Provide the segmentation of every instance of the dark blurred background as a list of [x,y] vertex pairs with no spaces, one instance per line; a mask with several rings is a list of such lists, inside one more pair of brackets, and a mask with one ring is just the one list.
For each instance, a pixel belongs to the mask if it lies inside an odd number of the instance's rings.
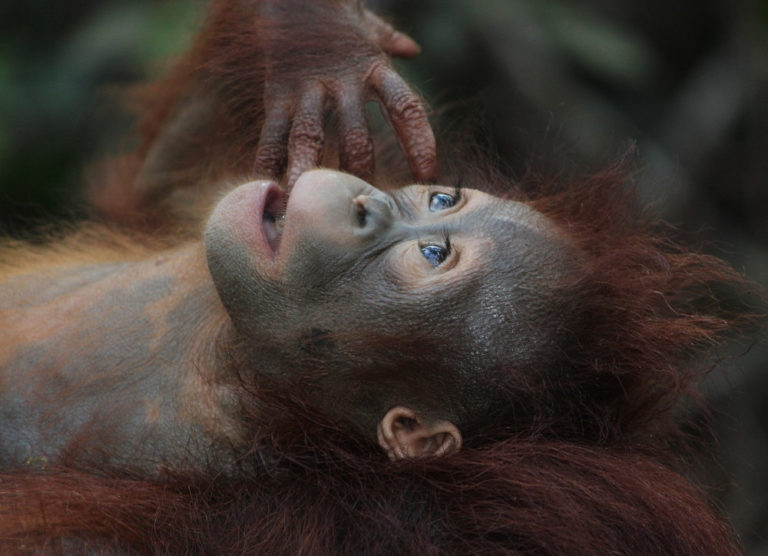
[[[412,34],[424,48],[422,56],[399,67],[435,107],[446,107],[446,120],[476,116],[512,171],[523,172],[532,150],[542,157],[551,152],[551,163],[592,169],[611,162],[636,144],[639,190],[644,200],[681,230],[681,236],[727,259],[761,285],[768,285],[768,1],[686,0],[369,0],[368,5],[394,18],[400,28]],[[0,5],[0,231],[16,235],[54,219],[78,217],[77,195],[86,162],[129,145],[120,140],[130,124],[115,102],[119,87],[160,72],[166,59],[186,46],[202,14],[202,2],[174,0],[1,0]],[[717,440],[706,448],[716,455],[703,476],[740,533],[748,554],[768,554],[768,349],[764,331],[724,352],[722,371],[706,384]]]

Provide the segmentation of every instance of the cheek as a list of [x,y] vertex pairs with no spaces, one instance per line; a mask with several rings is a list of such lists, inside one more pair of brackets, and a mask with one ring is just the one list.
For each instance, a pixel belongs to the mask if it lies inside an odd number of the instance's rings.
[[210,227],[206,234],[205,243],[208,268],[220,300],[238,330],[250,336],[256,334],[257,330],[266,329],[269,324],[278,321],[286,306],[285,290],[276,282],[262,276],[256,271],[252,253],[234,237],[214,227]]
[[205,235],[205,249],[208,268],[219,295],[226,306],[228,305],[230,294],[239,291],[242,283],[247,273],[247,262],[250,255],[240,242],[219,225],[211,223]]
[[417,241],[409,241],[398,244],[391,249],[386,266],[385,276],[387,281],[402,291],[415,295],[428,296],[435,292],[451,290],[460,290],[463,284],[482,272],[486,264],[482,256],[482,250],[489,248],[484,244],[467,244],[453,247],[451,255],[443,263],[436,267],[432,266],[422,253]]
[[400,291],[418,291],[422,281],[429,275],[429,265],[422,255],[417,242],[407,241],[393,246],[388,254],[383,276],[386,281],[394,286]]
[[354,281],[359,278],[354,271],[355,256],[350,251],[322,238],[309,236],[304,240],[295,245],[286,261],[280,281],[287,294],[298,303],[307,304],[312,304],[333,298],[342,293],[337,291],[346,281]]

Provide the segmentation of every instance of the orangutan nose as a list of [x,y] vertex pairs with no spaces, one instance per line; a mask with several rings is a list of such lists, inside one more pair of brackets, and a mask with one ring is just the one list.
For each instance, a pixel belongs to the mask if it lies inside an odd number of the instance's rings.
[[381,231],[391,225],[393,220],[393,215],[391,205],[386,199],[386,194],[376,195],[362,194],[357,196],[352,200],[355,208],[356,228],[356,235],[367,235]]

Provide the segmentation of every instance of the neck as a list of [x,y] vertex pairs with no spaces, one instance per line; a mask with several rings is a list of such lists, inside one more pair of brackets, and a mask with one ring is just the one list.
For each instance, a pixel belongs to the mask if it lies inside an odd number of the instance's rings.
[[[205,336],[215,332],[204,317],[224,316],[206,269],[201,245],[191,244],[139,260],[80,261],[70,264],[60,263],[54,258],[51,264],[19,269],[3,277],[0,298],[0,318],[12,337],[3,340],[2,351],[6,364],[30,349],[63,355],[77,350],[77,361],[101,368],[114,366],[117,361],[138,361],[161,355],[166,355],[152,366],[178,366],[183,360],[198,357],[205,346]],[[166,353],[165,346],[170,339],[174,344],[174,354]],[[222,324],[222,318],[216,318],[216,324]]]
[[0,449],[0,463],[38,458],[63,460],[92,446],[110,455],[110,462],[147,466],[142,462],[208,458],[210,447],[218,442],[235,440],[238,432],[228,417],[236,404],[216,348],[230,325],[209,276],[202,246],[198,242],[146,258],[78,261],[66,264],[67,257],[52,256],[50,264],[34,265],[32,269],[21,268],[0,277],[0,328],[6,333],[0,342],[0,400],[9,417],[0,417],[3,430],[13,431]]

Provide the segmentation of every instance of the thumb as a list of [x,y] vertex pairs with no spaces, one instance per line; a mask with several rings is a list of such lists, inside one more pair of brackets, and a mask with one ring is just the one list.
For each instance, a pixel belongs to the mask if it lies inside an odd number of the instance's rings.
[[421,50],[417,42],[406,34],[396,30],[393,26],[383,20],[373,13],[366,9],[364,15],[366,23],[373,37],[373,39],[384,52],[393,57],[410,58],[419,54]]

